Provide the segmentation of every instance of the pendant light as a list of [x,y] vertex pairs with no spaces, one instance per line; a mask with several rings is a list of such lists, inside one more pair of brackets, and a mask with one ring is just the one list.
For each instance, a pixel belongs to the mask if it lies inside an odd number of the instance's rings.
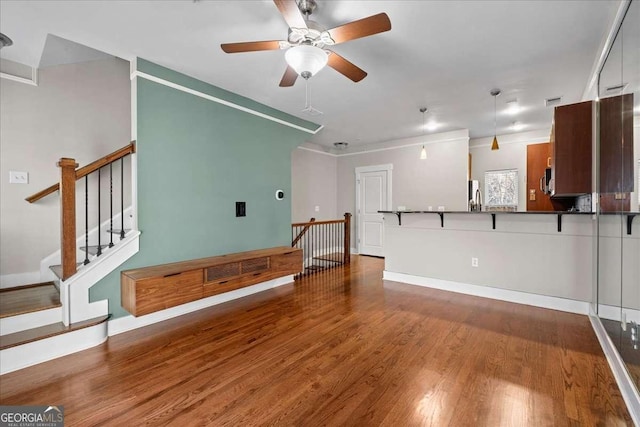
[[499,147],[497,137],[497,116],[496,105],[497,96],[499,96],[501,92],[499,89],[493,89],[490,93],[494,98],[494,136],[491,147],[491,150],[499,150]]
[[[423,125],[422,129],[423,139],[424,141],[425,134],[426,122],[426,118],[425,114],[427,110],[427,108],[426,107],[422,107],[418,110],[422,113],[423,117]],[[423,160],[427,159],[427,155],[426,150],[424,145],[423,144],[420,154],[420,159]]]

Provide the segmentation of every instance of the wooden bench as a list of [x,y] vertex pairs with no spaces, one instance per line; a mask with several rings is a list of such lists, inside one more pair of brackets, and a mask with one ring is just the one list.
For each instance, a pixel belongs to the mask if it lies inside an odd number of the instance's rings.
[[303,270],[302,249],[288,247],[277,247],[199,259],[134,269],[121,272],[121,305],[134,316],[140,316],[197,300],[281,277],[298,273]]

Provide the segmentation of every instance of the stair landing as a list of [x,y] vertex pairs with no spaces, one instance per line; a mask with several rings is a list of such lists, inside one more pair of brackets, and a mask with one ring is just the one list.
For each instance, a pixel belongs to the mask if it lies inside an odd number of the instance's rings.
[[38,283],[36,284],[4,289],[0,289],[0,318],[2,318],[54,308],[61,306],[59,291],[53,282]]
[[94,326],[107,321],[111,315],[107,315],[71,324],[67,327],[61,322],[43,326],[11,334],[0,336],[0,351],[5,349],[39,340],[48,338],[70,332]]
[[313,257],[313,259],[338,263],[343,263],[344,259],[344,253],[340,252],[332,252],[334,253],[330,253]]

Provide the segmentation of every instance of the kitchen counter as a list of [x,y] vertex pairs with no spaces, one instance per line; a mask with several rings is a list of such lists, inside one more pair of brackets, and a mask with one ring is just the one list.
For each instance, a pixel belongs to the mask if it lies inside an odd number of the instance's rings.
[[[594,215],[594,212],[568,211],[445,211],[423,211],[403,210],[381,211],[377,213],[388,214],[394,214],[397,216],[399,225],[402,225],[402,214],[436,214],[440,215],[441,227],[444,227],[444,220],[445,214],[467,214],[476,215],[489,214],[492,218],[492,229],[496,230],[496,215],[557,215],[557,231],[562,232],[562,217],[565,215]],[[604,212],[599,215],[625,215],[627,220],[627,234],[631,235],[633,220],[640,212]]]

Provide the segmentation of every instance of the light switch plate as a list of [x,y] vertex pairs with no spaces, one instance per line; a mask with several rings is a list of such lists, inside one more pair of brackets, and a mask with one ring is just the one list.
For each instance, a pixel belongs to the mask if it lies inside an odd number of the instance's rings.
[[10,171],[9,174],[9,183],[16,184],[28,184],[28,172],[18,171]]
[[316,211],[314,212],[319,212],[320,211],[320,207],[319,206],[315,206],[314,210]]

